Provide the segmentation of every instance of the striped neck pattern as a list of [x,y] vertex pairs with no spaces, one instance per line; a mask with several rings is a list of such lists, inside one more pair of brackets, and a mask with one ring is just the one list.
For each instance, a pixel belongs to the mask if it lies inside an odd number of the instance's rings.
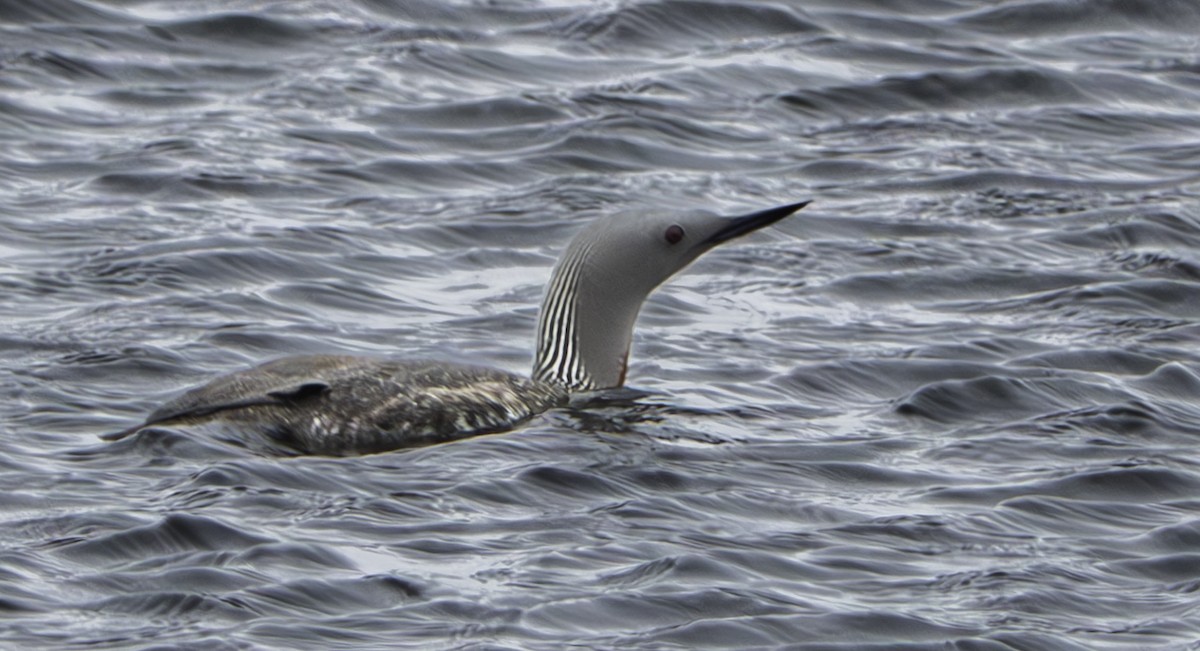
[[580,274],[592,244],[588,243],[582,246],[572,248],[555,269],[540,311],[537,338],[537,350],[533,371],[533,378],[539,381],[559,384],[573,391],[589,391],[597,388],[584,365],[581,353],[579,331],[578,304]]

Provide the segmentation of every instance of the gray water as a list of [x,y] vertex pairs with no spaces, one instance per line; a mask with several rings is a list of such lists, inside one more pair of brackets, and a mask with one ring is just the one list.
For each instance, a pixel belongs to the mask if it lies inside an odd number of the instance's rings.
[[[0,0],[0,649],[1200,649],[1200,4],[1191,0],[817,0],[806,2],[361,0],[338,2]],[[708,208],[731,214],[812,198],[805,212],[712,253],[650,299],[639,322],[628,380],[635,391],[548,413],[514,432],[359,458],[270,457],[185,429],[156,429],[111,445],[97,436],[132,425],[168,398],[215,375],[290,353],[339,352],[442,358],[527,371],[541,286],[565,241],[592,216],[632,207]]]

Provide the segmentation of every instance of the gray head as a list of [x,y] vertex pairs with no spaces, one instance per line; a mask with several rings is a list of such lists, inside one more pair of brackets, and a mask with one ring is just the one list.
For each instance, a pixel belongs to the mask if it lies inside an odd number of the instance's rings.
[[706,211],[674,213],[650,211],[625,212],[595,220],[573,239],[557,263],[544,297],[539,318],[537,351],[532,375],[538,380],[559,383],[576,392],[618,387],[623,384],[634,323],[643,302],[650,292],[703,254],[718,245],[775,222],[805,207],[807,201],[736,217],[722,217]]

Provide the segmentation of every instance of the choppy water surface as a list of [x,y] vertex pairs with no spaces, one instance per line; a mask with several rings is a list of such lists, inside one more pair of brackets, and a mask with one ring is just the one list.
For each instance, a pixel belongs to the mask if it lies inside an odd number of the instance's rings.
[[[0,0],[0,648],[29,649],[699,649],[1197,649],[1200,639],[1200,7],[1190,0],[941,0],[526,2],[375,0],[318,3]],[[742,211],[813,198],[806,212],[712,254],[650,301],[641,319],[629,379],[642,394],[554,412],[513,433],[361,458],[267,458],[189,431],[154,431],[111,445],[96,437],[134,423],[166,398],[213,375],[284,354],[323,351],[407,354],[527,369],[540,289],[562,244],[593,214],[646,204]]]

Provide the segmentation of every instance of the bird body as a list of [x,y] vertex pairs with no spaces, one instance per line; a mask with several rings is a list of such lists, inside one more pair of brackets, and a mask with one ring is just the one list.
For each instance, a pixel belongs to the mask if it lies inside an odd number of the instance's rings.
[[221,377],[184,393],[154,412],[133,431],[152,425],[189,425],[218,420],[231,427],[252,430],[284,448],[311,454],[337,455],[364,454],[444,442],[475,435],[506,430],[550,408],[566,404],[569,395],[562,385],[531,380],[493,368],[448,363],[345,355],[306,355],[283,358]]
[[571,393],[619,387],[624,383],[633,326],[641,306],[651,291],[702,254],[721,243],[774,222],[802,208],[807,201],[730,219],[703,212],[669,214],[644,212],[623,213],[595,221],[574,238],[556,265],[542,303],[532,379],[495,369],[442,362],[402,360],[348,355],[312,355],[288,357],[222,376],[189,391],[154,411],[143,424],[103,438],[116,440],[152,426],[183,426],[217,421],[227,426],[260,434],[274,442],[301,453],[330,455],[363,454],[449,441],[479,434],[503,431],[549,409],[566,404]]

